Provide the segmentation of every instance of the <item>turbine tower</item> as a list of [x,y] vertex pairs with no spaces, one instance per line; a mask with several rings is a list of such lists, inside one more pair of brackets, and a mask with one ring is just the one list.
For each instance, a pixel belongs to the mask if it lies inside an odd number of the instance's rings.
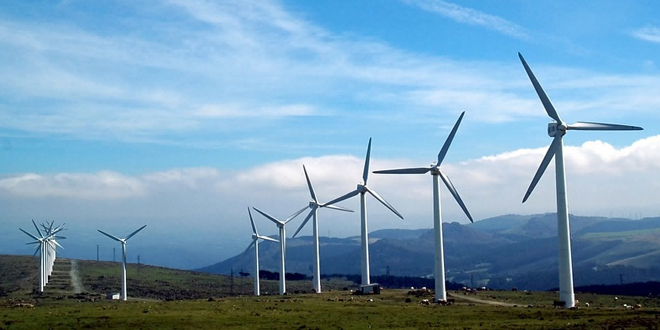
[[564,307],[570,308],[575,306],[571,250],[569,218],[566,186],[565,169],[563,155],[563,136],[570,130],[642,130],[642,127],[613,124],[586,122],[578,122],[574,124],[568,124],[562,121],[546,94],[522,55],[518,53],[520,59],[529,78],[547,113],[554,121],[548,124],[548,135],[553,139],[523,199],[523,203],[528,199],[553,157],[555,158],[556,184],[559,251],[559,279],[560,301],[566,302]]
[[433,195],[434,229],[435,259],[434,275],[435,281],[435,299],[439,301],[447,301],[445,277],[444,254],[441,212],[441,202],[439,186],[439,180],[441,179],[471,222],[473,222],[473,219],[464,203],[449,178],[440,170],[440,166],[448,150],[465,113],[464,111],[459,117],[439,153],[437,157],[437,162],[425,167],[384,170],[375,171],[372,173],[383,174],[424,174],[430,171],[433,179]]
[[121,300],[126,301],[127,299],[127,295],[126,272],[126,241],[132,237],[144,228],[146,227],[146,224],[130,234],[124,238],[120,238],[116,236],[107,233],[100,230],[97,230],[101,233],[116,241],[120,242],[122,247],[122,283]]
[[254,207],[253,209],[275,223],[279,229],[280,243],[280,283],[279,294],[283,296],[286,292],[285,276],[286,246],[286,238],[285,225],[305,210],[307,209],[307,207],[303,208],[292,215],[283,221],[273,217],[270,215],[265,213]]
[[259,262],[259,239],[275,242],[279,242],[279,241],[269,237],[265,236],[260,236],[258,233],[249,208],[248,206],[248,211],[250,220],[252,227],[253,232],[252,237],[252,241],[243,253],[243,254],[247,253],[252,246],[254,246],[255,253],[254,286],[254,296],[260,296]]
[[325,207],[332,209],[349,212],[354,212],[351,210],[332,205],[327,205],[319,203],[304,165],[303,168],[310,194],[312,199],[309,203],[308,207],[310,211],[307,216],[292,237],[296,238],[296,236],[312,217],[313,221],[313,234],[315,254],[314,264],[313,271],[314,269],[313,278],[313,287],[316,293],[321,293],[320,268],[320,249],[318,225],[318,208]]
[[369,255],[367,219],[366,192],[370,194],[385,206],[403,220],[403,216],[392,206],[373,190],[367,187],[367,183],[369,171],[370,154],[371,146],[371,139],[370,137],[363,170],[362,183],[358,184],[356,189],[346,194],[324,204],[326,206],[328,206],[355,196],[359,194],[360,195],[361,217],[361,248],[362,252],[361,267],[362,274],[361,283],[363,285],[370,285]]

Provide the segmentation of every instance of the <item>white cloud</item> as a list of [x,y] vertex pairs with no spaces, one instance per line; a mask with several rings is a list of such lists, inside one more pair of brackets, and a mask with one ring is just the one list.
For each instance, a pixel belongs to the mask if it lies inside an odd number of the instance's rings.
[[[223,172],[210,168],[177,169],[136,176],[129,176],[111,172],[87,173],[64,173],[49,175],[23,174],[0,179],[0,188],[8,198],[26,201],[36,198],[54,198],[64,201],[84,200],[93,205],[103,200],[147,206],[155,209],[135,211],[141,214],[152,212],[157,215],[172,207],[171,201],[184,205],[195,205],[196,209],[186,210],[177,205],[177,213],[194,216],[197,211],[206,214],[212,209],[218,216],[241,217],[245,206],[252,205],[284,215],[306,205],[309,198],[302,169],[304,163],[320,199],[326,201],[353,190],[361,180],[363,157],[338,155],[315,158],[308,157],[265,164],[245,171]],[[660,209],[636,202],[654,194],[660,183],[660,135],[640,140],[627,147],[618,148],[601,141],[590,141],[578,146],[565,146],[565,156],[571,204],[586,213],[615,208],[649,208],[658,213]],[[450,176],[466,203],[477,219],[508,213],[531,213],[552,211],[554,203],[554,165],[550,166],[529,201],[530,207],[519,203],[546,150],[544,146],[536,149],[522,149],[454,164],[443,164],[443,171]],[[370,174],[369,184],[406,216],[407,221],[398,225],[412,228],[430,226],[423,219],[430,209],[431,182],[430,175],[382,175]],[[405,160],[386,160],[372,159],[371,170],[424,165]],[[449,195],[444,191],[443,196],[448,219],[464,221],[462,214]],[[370,201],[375,213],[387,218],[387,210]],[[358,208],[356,201],[345,203],[352,208]],[[349,231],[337,230],[348,236]],[[337,215],[345,221],[347,216]],[[376,222],[374,228],[383,227]],[[164,202],[167,207],[157,206]],[[591,196],[583,195],[586,190]]]
[[297,104],[285,105],[277,107],[263,107],[257,106],[253,107],[234,104],[222,105],[214,104],[216,105],[203,105],[195,114],[196,116],[208,118],[239,118],[243,117],[252,118],[260,118],[267,117],[271,118],[297,116],[308,116],[317,114],[313,106],[302,104]]
[[636,30],[632,32],[632,35],[636,38],[646,41],[647,41],[655,43],[660,43],[660,28],[651,26],[646,27],[642,28]]
[[53,198],[95,200],[138,198],[145,195],[145,187],[140,180],[117,173],[104,171],[97,173],[61,173],[52,175],[24,174],[13,177],[5,178],[0,180],[0,188],[6,191],[11,195],[27,198]]
[[[323,126],[341,125],[346,116],[358,121],[372,114],[354,109],[379,109],[378,119],[395,118],[400,121],[415,122],[415,114],[432,112],[453,117],[457,109],[470,111],[474,120],[489,122],[508,122],[543,115],[518,63],[468,62],[408,52],[379,41],[335,33],[292,13],[275,1],[246,2],[242,1],[172,1],[144,8],[139,4],[122,4],[131,15],[112,21],[103,31],[77,21],[0,21],[0,44],[4,49],[0,71],[0,95],[5,101],[0,107],[0,122],[3,128],[30,133],[57,133],[85,139],[103,139],[176,144],[179,139],[167,136],[173,134],[204,136],[208,132],[234,132],[234,142],[254,139],[254,129],[288,118],[325,116]],[[659,103],[653,92],[660,84],[655,77],[612,75],[558,68],[546,71],[539,67],[539,77],[552,92],[550,97],[565,111],[596,109],[613,112],[623,109],[651,113]],[[524,35],[524,30],[501,18],[441,1],[422,2],[410,1],[412,5],[435,11],[467,24],[476,24],[510,35]],[[186,143],[206,147],[208,139],[200,138]],[[78,10],[73,2],[67,9]]]
[[439,0],[423,1],[425,0],[401,0],[405,3],[416,6],[424,10],[436,13],[454,20],[457,22],[484,27],[518,39],[525,40],[529,39],[528,35],[524,28],[518,25],[500,17],[478,11],[474,9],[460,6],[456,4]]

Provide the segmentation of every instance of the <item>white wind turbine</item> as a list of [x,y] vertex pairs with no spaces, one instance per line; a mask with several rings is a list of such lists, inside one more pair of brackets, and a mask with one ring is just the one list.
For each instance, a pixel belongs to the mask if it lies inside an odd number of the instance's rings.
[[97,230],[101,233],[116,241],[120,242],[122,247],[122,283],[121,300],[126,301],[127,299],[127,295],[126,272],[126,241],[132,237],[144,228],[146,227],[146,224],[130,234],[124,238],[120,238],[116,236],[107,233],[100,230]]
[[323,207],[342,211],[353,212],[352,210],[347,209],[332,205],[327,205],[319,203],[304,165],[303,168],[310,194],[312,199],[309,203],[310,212],[294,234],[293,237],[295,237],[307,223],[311,217],[313,220],[313,234],[315,254],[314,264],[313,271],[314,269],[313,278],[313,287],[316,293],[321,293],[320,270],[320,249],[318,225],[318,208]]
[[48,226],[42,223],[41,225],[47,238],[46,251],[46,257],[48,261],[46,264],[47,265],[46,272],[46,283],[48,282],[48,278],[52,273],[54,265],[57,255],[57,246],[62,247],[57,243],[56,239],[65,239],[65,237],[55,235],[63,229],[64,224],[63,224],[54,228],[53,229],[54,223],[52,220]]
[[259,241],[260,239],[273,242],[279,242],[279,241],[269,237],[265,236],[260,236],[257,231],[255,224],[248,206],[248,211],[253,232],[252,237],[252,241],[243,253],[243,254],[247,253],[252,246],[254,246],[255,254],[254,285],[254,295],[259,297],[260,293],[260,289],[259,270],[260,272],[259,263]]
[[279,294],[283,296],[286,292],[285,276],[286,246],[286,238],[285,225],[305,210],[307,209],[307,207],[303,208],[292,215],[283,221],[273,217],[270,215],[265,213],[254,207],[253,209],[275,223],[279,229],[280,243],[280,281]]
[[528,199],[553,157],[555,158],[556,181],[557,209],[559,250],[559,279],[560,301],[566,302],[564,307],[570,308],[575,306],[570,235],[568,206],[566,188],[565,169],[563,155],[563,136],[570,130],[642,130],[642,127],[613,124],[586,122],[578,122],[574,124],[568,124],[562,121],[546,94],[522,55],[518,53],[520,59],[529,78],[547,113],[554,121],[548,124],[548,134],[553,140],[538,169],[523,199],[523,203]]
[[26,244],[39,244],[34,254],[40,253],[39,280],[39,292],[43,292],[45,286],[48,282],[48,278],[52,271],[52,264],[54,264],[55,258],[54,251],[58,245],[61,249],[62,247],[55,240],[55,238],[61,239],[65,239],[65,237],[59,236],[55,236],[59,231],[63,230],[62,225],[53,230],[52,224],[45,237],[41,232],[33,219],[32,222],[40,237],[38,237],[29,233],[21,228],[18,228],[36,241],[28,243]]
[[441,213],[441,205],[439,185],[440,178],[472,223],[473,219],[464,203],[449,178],[440,170],[440,166],[448,150],[460,124],[465,112],[463,112],[459,117],[438,155],[437,162],[425,167],[384,170],[374,171],[374,173],[381,174],[424,174],[430,171],[433,179],[433,200],[434,222],[435,263],[434,271],[435,287],[435,299],[441,301],[446,301],[447,297],[446,293],[443,240]]
[[361,217],[361,248],[362,252],[361,267],[362,274],[361,283],[363,285],[370,285],[369,255],[367,219],[366,192],[369,193],[380,202],[399,217],[403,220],[403,216],[392,206],[374,191],[367,187],[367,181],[369,172],[369,168],[371,144],[371,139],[370,137],[363,171],[362,183],[358,184],[356,189],[346,194],[324,204],[325,207],[355,196],[359,194],[360,195]]

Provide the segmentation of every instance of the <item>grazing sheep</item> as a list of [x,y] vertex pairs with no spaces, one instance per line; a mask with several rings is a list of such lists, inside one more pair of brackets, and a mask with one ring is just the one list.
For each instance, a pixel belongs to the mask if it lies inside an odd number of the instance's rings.
[[422,299],[424,300],[420,301],[420,305],[430,305],[430,301],[427,299]]

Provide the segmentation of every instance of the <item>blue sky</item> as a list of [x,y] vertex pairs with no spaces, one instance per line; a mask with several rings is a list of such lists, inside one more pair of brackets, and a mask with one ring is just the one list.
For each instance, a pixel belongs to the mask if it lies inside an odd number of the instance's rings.
[[[181,267],[202,266],[241,251],[249,242],[250,230],[244,208],[252,205],[283,218],[306,204],[308,197],[301,166],[304,162],[321,199],[332,199],[354,188],[359,181],[367,140],[373,137],[372,170],[431,164],[460,112],[467,112],[443,166],[477,220],[508,213],[528,214],[554,211],[554,173],[550,168],[527,203],[519,203],[551,139],[545,134],[548,119],[516,55],[523,54],[564,120],[605,122],[644,126],[644,132],[572,132],[565,138],[570,212],[586,215],[640,217],[660,215],[657,197],[660,168],[660,31],[659,4],[652,1],[442,1],[388,0],[380,1],[148,1],[4,1],[0,3],[0,233],[0,253],[27,253],[16,226],[29,227],[29,220],[66,222],[70,229],[70,256],[96,257],[81,251],[102,241],[95,228],[126,234],[145,223],[149,226],[134,243],[146,261],[155,237],[164,238],[181,257],[175,261],[153,255],[152,263]],[[431,228],[430,177],[395,177],[371,175],[369,183],[407,218],[402,222],[376,203],[370,202],[370,228]],[[356,214],[322,214],[321,233],[334,236],[352,236],[360,232]],[[467,221],[446,191],[442,192],[444,221]],[[277,231],[264,220],[262,232]],[[357,201],[347,201],[344,206],[357,209]]]

